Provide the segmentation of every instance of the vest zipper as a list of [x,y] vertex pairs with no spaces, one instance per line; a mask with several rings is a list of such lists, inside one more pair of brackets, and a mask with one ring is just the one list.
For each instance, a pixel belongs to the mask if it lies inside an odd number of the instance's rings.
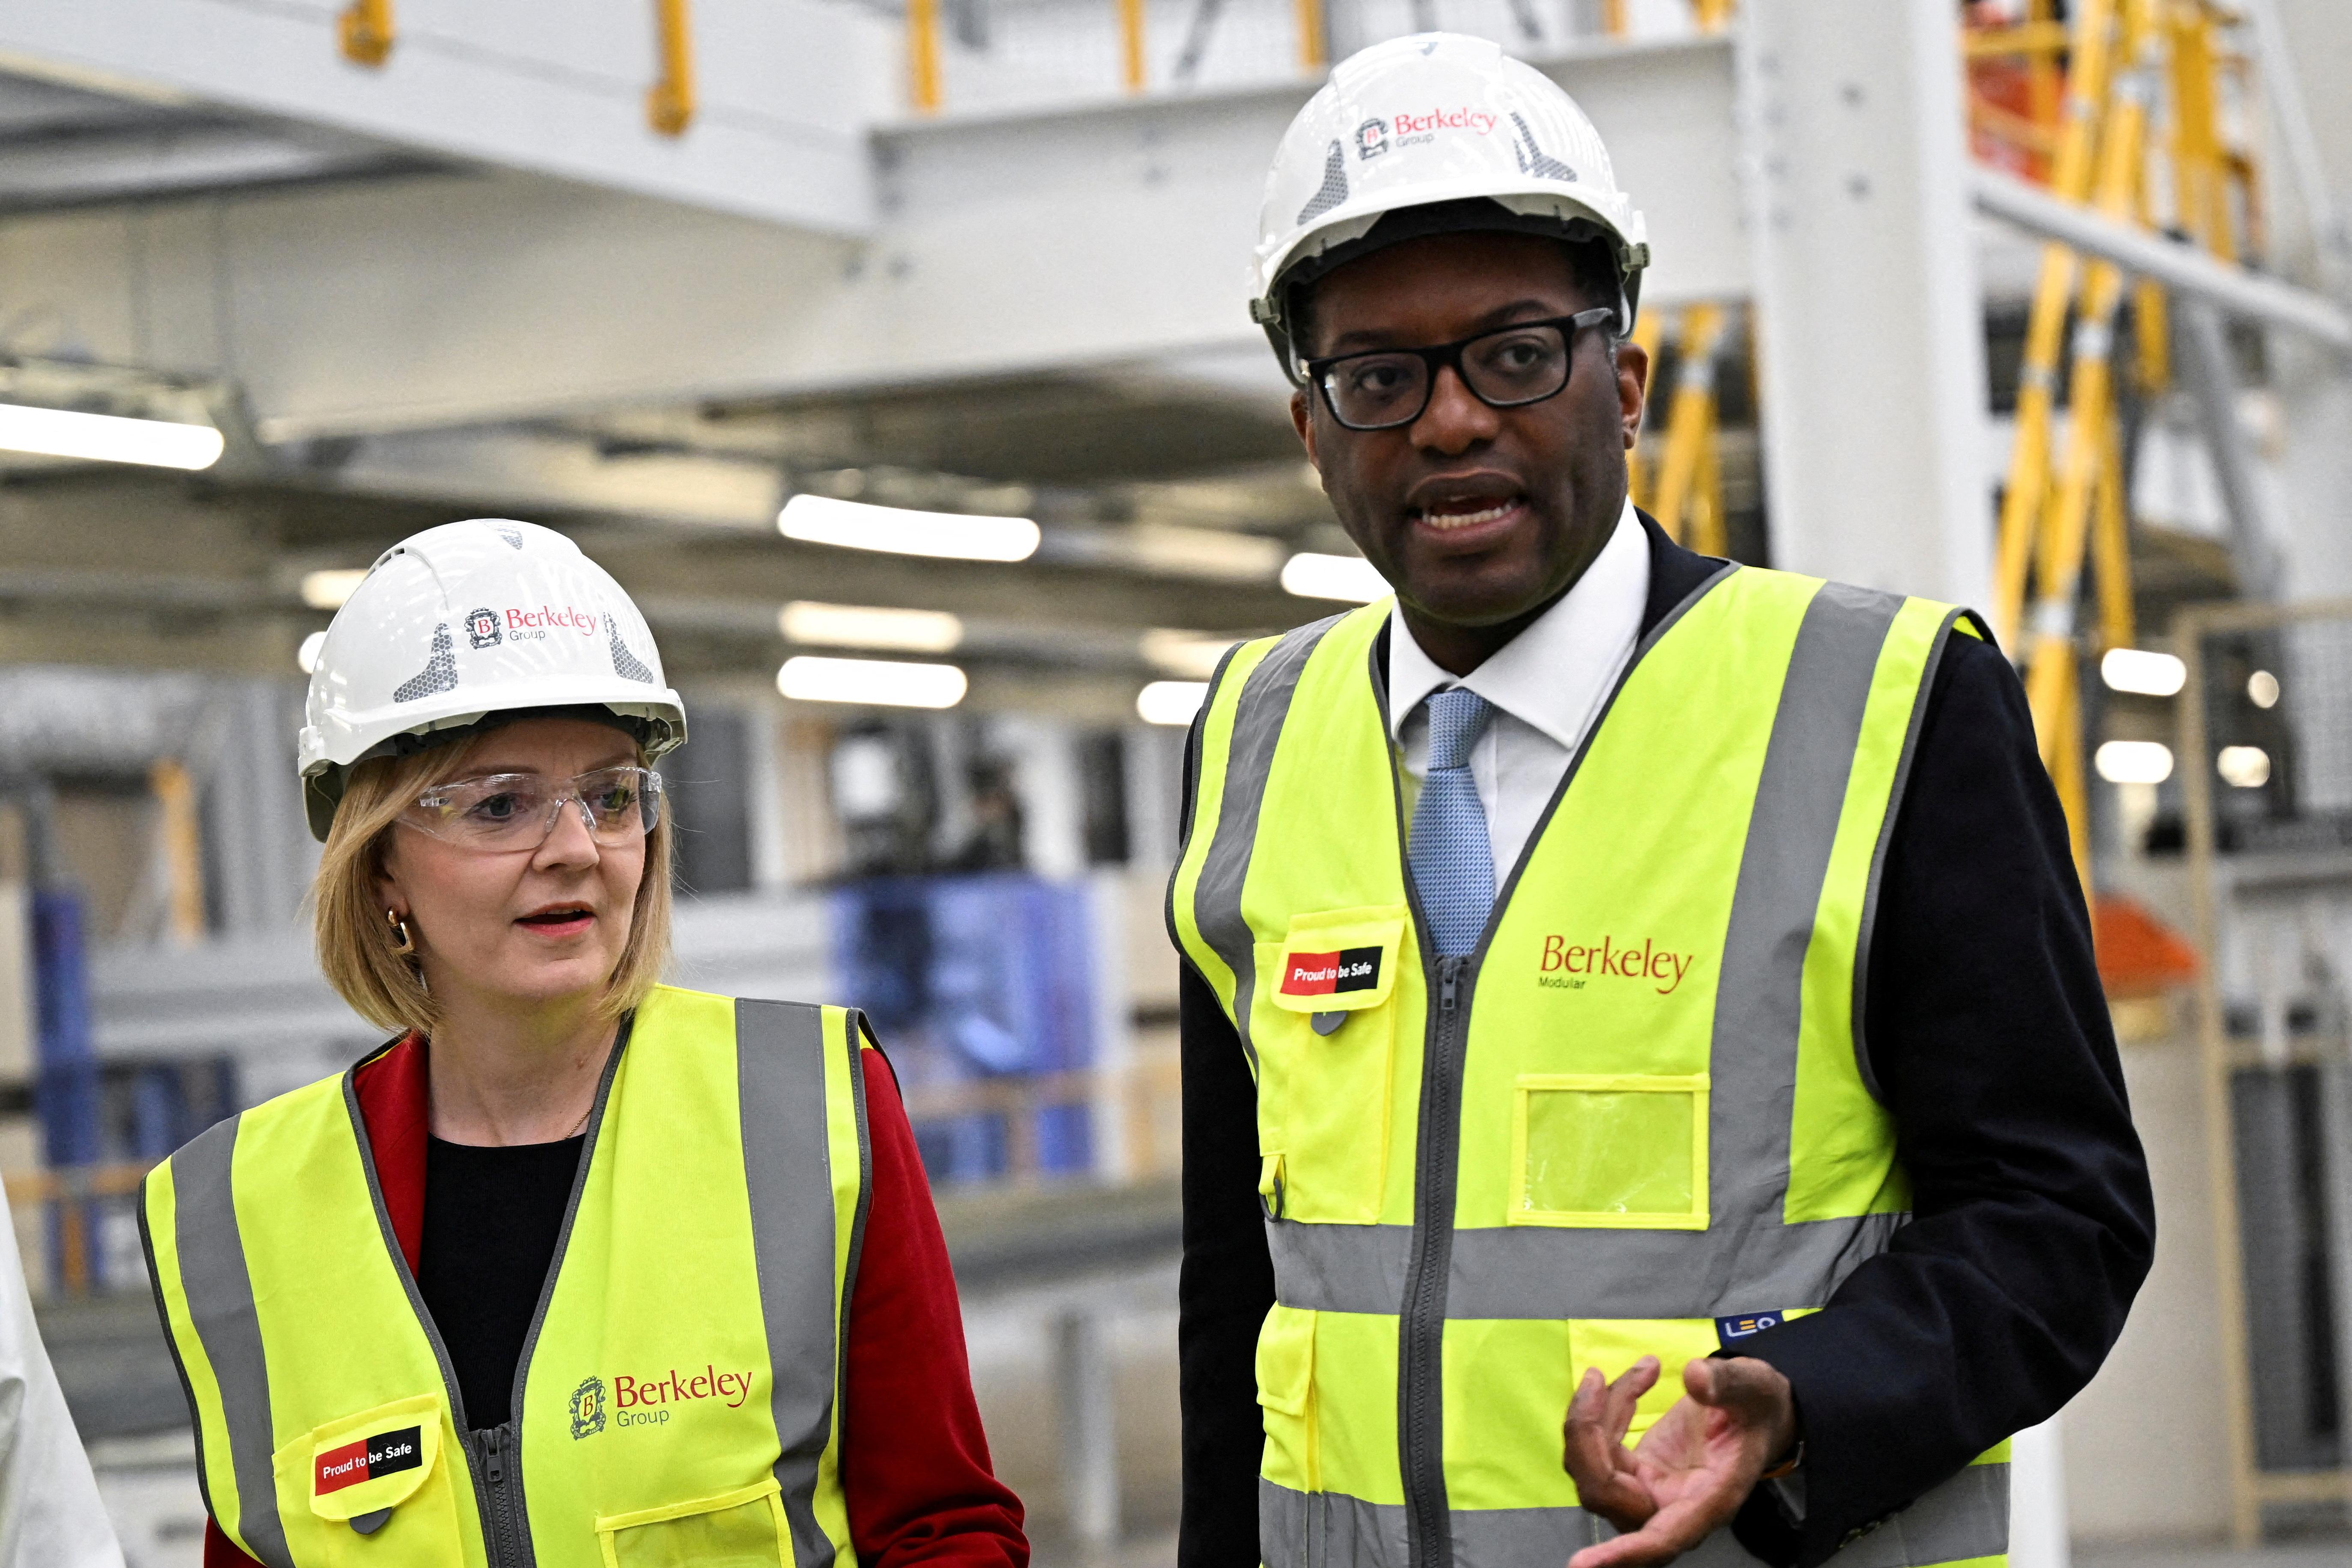
[[489,1568],[536,1568],[520,1468],[520,1413],[530,1360],[559,1276],[621,1058],[632,1035],[635,1015],[624,1016],[598,1084],[580,1159],[556,1247],[519,1360],[511,1392],[509,1420],[496,1428],[472,1430],[453,1363],[398,1244],[378,1178],[373,1147],[356,1094],[354,1069],[344,1074],[344,1098],[384,1245],[437,1362],[450,1403],[451,1419],[466,1458]]
[[1443,1340],[1452,1237],[1466,993],[1475,985],[1475,955],[1442,957],[1436,966],[1436,1007],[1429,1027],[1416,1163],[1415,1231],[1401,1322],[1402,1477],[1407,1506],[1411,1568],[1452,1568],[1450,1505],[1444,1471],[1442,1404]]
[[530,1559],[522,1549],[518,1513],[520,1478],[509,1458],[516,1424],[512,1422],[472,1434],[482,1478],[488,1526],[485,1542],[491,1568],[524,1568]]

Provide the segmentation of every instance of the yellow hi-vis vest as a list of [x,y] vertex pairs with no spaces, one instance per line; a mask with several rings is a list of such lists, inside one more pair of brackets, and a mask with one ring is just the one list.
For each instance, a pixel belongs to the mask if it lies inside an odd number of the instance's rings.
[[601,1083],[556,1260],[516,1373],[518,1419],[477,1434],[385,1215],[351,1071],[289,1093],[214,1127],[148,1176],[142,1215],[159,1303],[195,1416],[199,1475],[211,1515],[234,1543],[271,1568],[675,1568],[709,1563],[798,1568],[855,1563],[838,1469],[841,1331],[861,1237],[870,1163],[855,1014],[658,988],[635,1014]]
[[[1891,1118],[1869,1081],[1860,1013],[1877,878],[1929,679],[1959,611],[1771,571],[1725,568],[1645,638],[1528,845],[1473,954],[1434,959],[1402,856],[1407,786],[1391,752],[1377,644],[1388,601],[1234,650],[1219,672],[1197,727],[1192,813],[1171,893],[1171,928],[1235,1025],[1255,1076],[1263,1200],[1278,1297],[1259,1335],[1261,1552],[1266,1568],[1508,1568],[1557,1563],[1604,1535],[1562,1468],[1562,1416],[1585,1367],[1617,1375],[1645,1353],[1664,1368],[1633,1424],[1635,1439],[1680,1395],[1682,1365],[1827,1299],[1905,1220],[1909,1200]],[[1835,1555],[1841,1568],[2006,1562],[2006,1444]],[[1704,1559],[1747,1562],[1724,1531]]]

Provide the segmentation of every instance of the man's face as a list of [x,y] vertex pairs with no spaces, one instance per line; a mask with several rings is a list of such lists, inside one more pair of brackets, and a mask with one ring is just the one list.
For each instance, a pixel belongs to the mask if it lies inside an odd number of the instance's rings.
[[[1339,425],[1318,390],[1295,395],[1292,416],[1343,528],[1396,590],[1411,622],[1444,627],[1515,629],[1573,584],[1607,541],[1625,499],[1624,456],[1638,429],[1648,362],[1637,347],[1612,348],[1606,327],[1580,333],[1566,389],[1544,402],[1498,410],[1477,399],[1451,367],[1439,373],[1421,416],[1403,427],[1360,433]],[[1587,297],[1562,244],[1534,236],[1468,232],[1405,241],[1345,264],[1312,285],[1307,352],[1318,358],[1374,349],[1443,344],[1522,321],[1566,316],[1614,301]]]

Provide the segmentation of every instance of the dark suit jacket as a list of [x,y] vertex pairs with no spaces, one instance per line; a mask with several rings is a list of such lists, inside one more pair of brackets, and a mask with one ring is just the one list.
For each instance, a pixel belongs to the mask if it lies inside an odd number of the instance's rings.
[[[1806,1444],[1801,1521],[1766,1487],[1750,1498],[1734,1530],[1767,1563],[1811,1568],[1853,1532],[1904,1506],[2011,1433],[2048,1417],[2089,1381],[2115,1340],[2153,1253],[2153,1209],[2059,803],[2041,763],[2022,689],[2008,660],[1990,643],[1954,635],[1936,674],[1884,871],[1865,1002],[1870,1065],[1896,1120],[1900,1153],[1915,1184],[1915,1215],[1885,1253],[1861,1265],[1821,1311],[1757,1336],[1741,1352],[1773,1363],[1791,1380]],[[1183,1468],[1180,1568],[1243,1568],[1258,1561],[1256,1483],[1263,1433],[1254,1392],[1254,1343],[1275,1288],[1258,1205],[1254,1084],[1236,1035],[1206,984],[1186,965],[1181,995],[1185,1209],[1180,1340]],[[1652,559],[1644,634],[1720,563],[1676,546],[1645,518]]]

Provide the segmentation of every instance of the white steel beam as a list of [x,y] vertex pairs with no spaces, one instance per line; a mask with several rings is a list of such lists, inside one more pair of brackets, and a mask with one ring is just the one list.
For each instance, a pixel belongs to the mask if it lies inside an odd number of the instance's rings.
[[[865,242],[522,175],[436,176],[218,197],[154,209],[92,209],[0,222],[0,264],[16,313],[95,358],[236,379],[266,441],[498,421],[584,409],[1097,367],[1216,363],[1265,352],[1245,314],[1245,268],[1266,161],[1307,89],[1293,86],[1153,99],[1058,113],[947,119],[879,132],[877,227]],[[1591,110],[1609,141],[1619,175],[1648,214],[1657,262],[1645,298],[1659,302],[1744,295],[1749,258],[1738,208],[1730,45],[1712,40],[1573,54],[1548,67]]]
[[2112,261],[2126,270],[2214,305],[2231,316],[2292,330],[2337,350],[2352,351],[2352,314],[2321,294],[2223,261],[2193,246],[2125,226],[2007,174],[1979,166],[1970,174],[1973,200],[1987,213],[2042,236]]
[[1985,474],[1987,388],[1952,8],[1947,0],[1753,0],[1742,8],[1741,84],[1754,241],[1761,409],[1774,564],[1875,586],[1981,605],[1989,589],[1992,514]]
[[893,79],[891,27],[862,8],[812,0],[698,0],[691,12],[698,114],[681,136],[658,135],[646,122],[646,94],[660,74],[654,0],[399,0],[392,54],[373,68],[344,58],[336,37],[342,0],[108,0],[104,3],[0,6],[0,65],[71,81],[130,82],[186,100],[223,104],[355,132],[469,161],[523,169],[831,232],[863,233],[873,218],[866,129],[883,110]]

